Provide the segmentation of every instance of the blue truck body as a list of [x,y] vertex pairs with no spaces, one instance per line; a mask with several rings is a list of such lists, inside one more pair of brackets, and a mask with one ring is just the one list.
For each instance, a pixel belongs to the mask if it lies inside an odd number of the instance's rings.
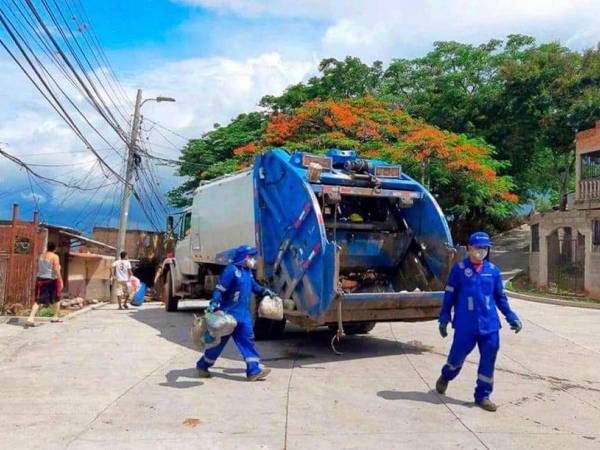
[[305,326],[333,323],[341,319],[345,322],[360,322],[432,320],[437,317],[443,294],[443,286],[453,255],[453,243],[447,222],[437,202],[426,188],[394,166],[381,161],[360,159],[353,150],[331,150],[325,155],[313,155],[301,152],[290,153],[283,148],[275,148],[258,157],[253,168],[255,231],[260,257],[259,276],[269,282],[282,298],[293,298],[296,309],[286,311],[287,319]]

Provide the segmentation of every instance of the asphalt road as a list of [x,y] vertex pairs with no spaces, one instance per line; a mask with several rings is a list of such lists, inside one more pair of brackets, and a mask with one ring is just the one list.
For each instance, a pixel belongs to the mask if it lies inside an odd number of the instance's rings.
[[145,449],[292,449],[501,448],[600,448],[600,311],[537,304],[514,300],[512,305],[524,318],[524,331],[516,336],[505,326],[497,367],[494,399],[500,407],[497,413],[487,413],[471,404],[476,372],[477,351],[470,359],[459,378],[450,385],[447,396],[439,396],[432,390],[450,343],[438,336],[435,322],[379,324],[369,336],[347,337],[339,347],[345,354],[338,357],[329,350],[327,332],[318,331],[311,334],[290,330],[283,341],[259,343],[265,364],[274,370],[269,380],[252,384],[244,381],[244,367],[234,347],[228,347],[214,370],[216,376],[209,380],[196,379],[194,367],[198,355],[188,341],[191,312],[169,314],[151,304],[138,310],[117,311],[113,305],[100,308],[61,324],[47,324],[28,331],[11,324],[0,324],[0,424],[0,448]]

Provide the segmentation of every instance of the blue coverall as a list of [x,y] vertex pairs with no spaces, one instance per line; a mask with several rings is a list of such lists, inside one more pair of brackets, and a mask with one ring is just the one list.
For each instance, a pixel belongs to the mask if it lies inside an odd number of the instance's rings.
[[511,309],[504,291],[500,270],[493,264],[485,260],[479,274],[468,257],[452,267],[446,287],[443,303],[438,322],[447,323],[451,321],[451,311],[454,306],[454,316],[452,323],[455,330],[453,341],[447,362],[442,369],[442,377],[449,381],[454,379],[459,373],[466,358],[477,344],[480,352],[480,358],[475,395],[475,401],[480,402],[491,395],[493,388],[494,367],[499,346],[499,331],[501,326],[497,311],[498,307],[510,324],[519,319]]
[[[237,320],[237,325],[231,336],[245,361],[247,368],[246,373],[248,377],[252,376],[260,372],[260,358],[255,346],[253,328],[253,322],[250,310],[251,295],[253,293],[262,295],[268,290],[256,282],[251,270],[240,263],[229,264],[222,273],[211,300],[211,306],[233,316]],[[196,365],[198,369],[206,370],[213,365],[223,350],[228,341],[230,336],[224,336],[219,345],[207,350],[199,360]]]

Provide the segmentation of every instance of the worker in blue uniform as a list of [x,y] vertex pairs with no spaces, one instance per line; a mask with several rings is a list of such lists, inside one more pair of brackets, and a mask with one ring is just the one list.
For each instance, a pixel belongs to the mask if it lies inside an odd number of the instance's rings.
[[[245,361],[247,369],[246,374],[249,381],[262,380],[268,376],[270,369],[262,367],[260,363],[260,357],[256,349],[253,331],[253,321],[250,310],[250,305],[252,293],[262,296],[266,294],[274,295],[272,291],[259,284],[254,278],[252,271],[256,263],[256,249],[247,245],[241,245],[236,250],[232,261],[224,270],[215,289],[207,311],[212,312],[219,310],[231,315],[236,319],[237,325],[231,336]],[[196,364],[200,378],[210,378],[211,374],[208,369],[213,365],[223,350],[230,336],[224,336],[219,345],[206,350]]]
[[[480,358],[475,393],[475,403],[486,411],[496,411],[497,407],[490,399],[493,388],[494,368],[499,345],[499,331],[501,327],[497,309],[501,311],[512,329],[517,333],[522,330],[522,323],[511,309],[504,291],[500,270],[489,261],[489,253],[492,243],[487,233],[477,232],[470,236],[468,243],[468,257],[452,267],[445,290],[444,300],[439,317],[439,330],[442,337],[448,337],[447,326],[452,321],[454,336],[448,359],[436,384],[436,391],[442,395],[446,392],[449,382],[458,375],[466,358],[477,344],[480,354]],[[452,309],[455,317],[451,320]]]

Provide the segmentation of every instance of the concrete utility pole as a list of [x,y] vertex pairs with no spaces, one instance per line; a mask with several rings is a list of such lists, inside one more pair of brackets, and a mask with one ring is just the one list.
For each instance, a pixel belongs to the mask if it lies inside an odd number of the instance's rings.
[[123,194],[121,204],[119,227],[116,247],[117,251],[116,258],[120,258],[120,252],[124,250],[125,246],[125,242],[128,220],[129,206],[132,189],[132,177],[134,169],[134,165],[136,160],[136,145],[139,127],[141,104],[142,106],[142,90],[138,88],[135,106],[129,143],[128,144],[128,154],[125,178],[125,183],[123,187]]
[[[124,186],[121,204],[119,225],[116,249],[116,258],[120,258],[120,254],[125,248],[125,244],[128,221],[130,199],[133,188],[132,176],[139,157],[136,152],[137,148],[137,143],[141,114],[141,108],[146,101],[166,102],[175,102],[174,98],[161,96],[154,98],[147,99],[142,101],[142,90],[138,88],[137,93],[135,106],[130,137],[127,147],[128,152]],[[111,301],[116,303],[116,290],[113,283],[113,288],[111,294]]]

